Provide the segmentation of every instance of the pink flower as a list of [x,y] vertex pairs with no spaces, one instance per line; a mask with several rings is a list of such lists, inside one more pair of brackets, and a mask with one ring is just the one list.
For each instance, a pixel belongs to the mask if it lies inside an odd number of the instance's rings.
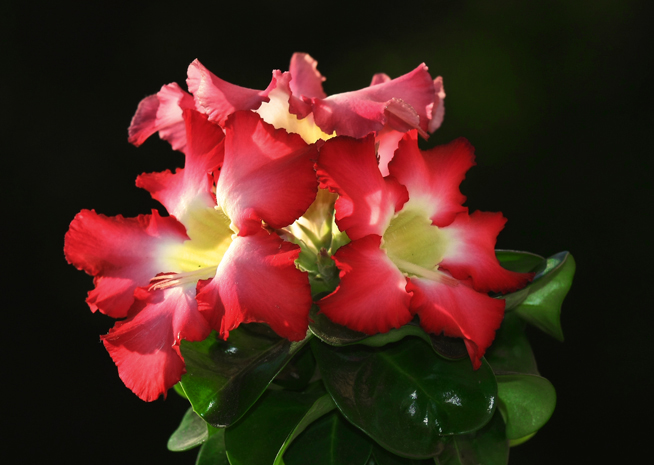
[[252,112],[236,112],[222,120],[223,129],[186,104],[189,100],[174,86],[166,86],[157,99],[147,98],[139,106],[137,116],[161,111],[160,117],[151,120],[135,118],[149,128],[140,132],[134,142],[142,142],[154,122],[161,135],[186,154],[186,166],[173,172],[143,174],[137,178],[137,186],[144,188],[172,214],[162,218],[156,211],[136,218],[108,217],[86,210],[76,215],[65,238],[65,256],[70,263],[94,276],[95,289],[89,293],[88,306],[115,318],[123,318],[102,339],[127,387],[144,400],[153,400],[179,381],[185,369],[179,348],[181,340],[197,341],[206,338],[213,328],[224,338],[241,323],[265,322],[281,336],[293,340],[302,340],[306,335],[311,298],[308,277],[294,266],[300,251],[298,246],[284,241],[267,229],[285,227],[301,216],[316,196],[317,185],[313,165],[317,155],[315,146],[307,144],[297,135],[273,128]]
[[340,271],[340,285],[335,291],[318,302],[321,311],[334,321],[355,330],[372,335],[405,325],[417,314],[421,325],[427,332],[463,338],[474,367],[479,368],[482,358],[503,318],[504,301],[488,297],[488,292],[509,292],[522,287],[531,279],[531,275],[511,272],[501,267],[494,254],[496,237],[506,221],[500,213],[476,212],[470,215],[462,204],[466,198],[459,192],[459,186],[469,168],[474,165],[473,147],[463,138],[427,151],[418,150],[417,131],[411,131],[403,137],[389,167],[389,175],[384,177],[378,169],[373,136],[361,139],[338,138],[327,141],[322,148],[316,165],[321,188],[328,188],[339,195],[335,205],[336,223],[352,240],[336,252],[334,259]]
[[439,127],[443,120],[445,95],[441,77],[432,79],[424,63],[411,72],[393,80],[384,74],[375,74],[369,87],[360,90],[328,96],[323,91],[322,83],[325,79],[317,69],[317,62],[306,53],[296,53],[292,56],[288,72],[273,71],[272,80],[265,90],[255,90],[233,85],[217,77],[196,60],[189,66],[187,83],[191,96],[174,83],[164,86],[159,93],[145,98],[140,104],[129,129],[130,141],[137,146],[157,130],[161,138],[169,141],[175,150],[184,150],[185,140],[181,115],[184,109],[192,108],[207,115],[209,120],[223,126],[229,115],[239,110],[253,110],[258,112],[267,123],[299,134],[309,143],[339,135],[361,138],[373,132],[379,145],[380,169],[383,175],[388,175],[387,166],[403,134],[414,128],[425,138]]

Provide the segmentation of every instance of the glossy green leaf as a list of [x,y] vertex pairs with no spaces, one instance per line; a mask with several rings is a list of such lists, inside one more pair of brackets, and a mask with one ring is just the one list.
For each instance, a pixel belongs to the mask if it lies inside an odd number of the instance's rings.
[[433,459],[426,459],[422,460],[416,459],[411,459],[398,456],[390,452],[376,444],[373,444],[373,451],[372,455],[374,459],[374,465],[434,465]]
[[195,342],[182,341],[181,351],[185,361],[187,374],[183,375],[180,383],[195,412],[213,426],[222,427],[230,425],[239,419],[256,401],[274,378],[307,340],[295,344],[278,336],[265,325],[255,324],[248,324],[231,331],[228,341],[222,341],[214,331],[205,341]]
[[314,422],[294,441],[284,455],[285,465],[366,465],[372,449],[372,443],[367,436],[351,424],[337,411],[333,411]]
[[537,366],[533,352],[524,330],[526,323],[514,313],[505,313],[503,322],[496,334],[492,345],[486,352],[485,357],[488,362],[496,374],[511,373],[538,374]]
[[194,448],[207,440],[208,436],[208,426],[206,422],[194,412],[190,407],[185,414],[179,426],[171,436],[168,441],[167,446],[170,451],[182,451]]
[[435,462],[439,465],[507,465],[509,456],[509,442],[505,435],[505,425],[500,413],[496,412],[490,422],[481,429],[471,433],[460,435],[456,435],[445,438],[445,446],[443,452],[437,456]]
[[275,378],[274,383],[286,389],[297,390],[304,389],[309,383],[316,370],[316,363],[312,353],[308,345],[301,349]]
[[[281,455],[289,440],[305,417],[313,410],[315,415],[327,408],[334,408],[329,406],[329,402],[325,402],[326,392],[321,385],[317,386],[311,386],[306,391],[267,390],[253,407],[237,423],[226,429],[225,434],[225,443],[228,457],[231,465],[271,465],[275,463],[284,464],[281,459],[276,463],[277,457]],[[319,406],[314,407],[317,401]]]
[[440,435],[464,433],[478,429],[491,418],[496,400],[497,386],[490,366],[484,361],[479,370],[473,370],[469,359],[450,361],[436,355],[429,345],[419,338],[411,337],[377,348],[362,346],[334,347],[314,339],[311,345],[326,387],[345,417],[390,451],[398,455],[410,458],[427,458],[438,454]]
[[[318,398],[294,428],[284,442],[284,443],[280,449],[273,465],[284,465],[284,454],[288,447],[293,444],[296,438],[304,432],[306,428],[318,419],[336,408],[334,401],[328,393],[325,393],[322,397]],[[321,392],[325,392],[321,382],[319,383]]]
[[499,401],[498,406],[506,424],[506,438],[511,439],[519,439],[538,431],[550,418],[554,410],[556,402],[556,395],[553,385],[546,379],[535,375],[515,374],[497,375]]
[[318,311],[318,307],[314,305],[311,310],[310,315],[310,322],[309,327],[312,333],[324,342],[331,345],[340,346],[356,343],[368,337],[365,333],[355,331],[333,322],[324,314]]
[[535,437],[536,432],[535,432],[528,435],[518,439],[513,439],[509,440],[509,445],[510,447],[514,447],[522,444],[526,442],[532,438],[534,435]]
[[196,465],[230,465],[226,453],[224,438],[225,428],[215,428],[208,426],[210,433],[209,437],[203,445],[200,450],[196,461]]
[[521,273],[531,272],[542,263],[544,257],[529,252],[497,249],[495,250],[495,254],[502,267],[509,270]]
[[187,399],[187,398],[186,394],[181,386],[181,385],[179,382],[173,386],[174,391],[179,395],[184,398]]
[[515,308],[515,312],[526,321],[558,339],[563,341],[563,335],[560,322],[561,305],[571,286],[575,270],[575,262],[572,256],[567,252],[562,252],[548,258],[536,276],[533,283],[528,286],[529,294],[522,303]]

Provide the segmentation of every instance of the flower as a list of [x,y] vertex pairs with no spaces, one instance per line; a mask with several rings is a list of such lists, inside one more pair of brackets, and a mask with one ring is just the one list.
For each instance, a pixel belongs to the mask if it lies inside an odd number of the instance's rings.
[[506,221],[501,213],[476,212],[469,214],[459,187],[468,169],[474,165],[474,148],[463,138],[427,151],[418,150],[416,130],[404,135],[389,166],[389,175],[383,177],[377,166],[374,137],[370,136],[362,139],[340,138],[328,140],[321,149],[316,166],[321,188],[327,188],[339,196],[335,206],[336,224],[353,240],[335,253],[334,259],[340,272],[340,285],[336,290],[318,302],[321,311],[335,322],[370,335],[400,327],[418,314],[422,328],[431,333],[463,338],[474,368],[479,368],[482,358],[503,318],[504,300],[490,298],[487,292],[509,292],[524,286],[533,275],[511,272],[501,267],[494,254],[496,237]]
[[224,338],[241,323],[265,322],[280,335],[291,340],[302,340],[306,335],[311,298],[307,276],[295,267],[300,248],[267,230],[287,226],[302,214],[315,198],[317,183],[313,167],[317,154],[315,145],[309,145],[297,135],[273,128],[253,112],[236,112],[223,121],[224,130],[193,109],[183,109],[184,131],[171,130],[170,142],[185,152],[186,160],[184,169],[139,175],[136,182],[164,206],[172,216],[162,217],[156,211],[136,218],[108,217],[85,210],[75,217],[65,238],[65,256],[70,263],[94,276],[95,288],[86,299],[93,311],[98,310],[114,318],[123,318],[102,339],[127,387],[144,400],[154,400],[178,381],[185,370],[179,347],[181,340],[196,341],[205,339],[213,328]]

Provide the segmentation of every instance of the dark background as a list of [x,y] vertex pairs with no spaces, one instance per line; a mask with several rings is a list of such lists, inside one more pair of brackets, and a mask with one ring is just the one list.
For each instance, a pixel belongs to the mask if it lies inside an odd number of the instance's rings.
[[509,220],[497,247],[532,251],[546,256],[569,249],[578,262],[576,280],[563,308],[564,344],[530,330],[540,372],[557,387],[558,406],[550,422],[529,442],[512,450],[511,464],[634,463],[651,440],[640,420],[651,421],[652,374],[649,350],[651,327],[651,198],[653,108],[651,67],[654,54],[645,1],[624,0],[480,1],[398,1],[393,9],[371,1],[344,6],[328,2],[138,2],[123,5],[112,1],[5,4],[0,15],[3,47],[2,98],[4,233],[3,293],[5,300],[4,375],[5,425],[18,434],[5,442],[22,453],[21,463],[38,463],[56,459],[71,464],[193,464],[196,452],[171,453],[165,443],[188,406],[173,391],[165,402],[144,403],[124,387],[99,339],[113,324],[110,318],[90,312],[84,301],[92,279],[65,262],[62,250],[67,225],[82,207],[110,215],[134,216],[158,205],[133,184],[138,173],[177,167],[183,158],[155,137],[138,150],[127,143],[126,129],[140,99],[175,80],[185,88],[186,68],[195,57],[223,79],[248,87],[266,88],[272,68],[286,70],[293,51],[306,51],[318,60],[328,94],[365,87],[377,71],[398,77],[425,61],[434,76],[442,74],[447,94],[445,122],[425,147],[465,135],[477,149],[477,163],[462,186],[472,210],[502,211]]

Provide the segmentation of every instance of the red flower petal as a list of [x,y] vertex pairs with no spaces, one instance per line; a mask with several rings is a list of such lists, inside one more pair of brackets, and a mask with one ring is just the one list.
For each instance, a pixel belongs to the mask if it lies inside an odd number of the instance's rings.
[[340,195],[335,204],[336,220],[341,231],[345,231],[352,241],[370,234],[382,235],[394,215],[408,199],[407,191],[393,177],[383,178],[377,167],[374,137],[371,135],[363,139],[353,139],[345,137],[338,137],[328,140],[321,148],[316,168],[321,188],[326,188]]
[[386,332],[393,328],[398,328],[411,320],[412,315],[409,310],[410,294],[406,290],[407,279],[380,248],[381,237],[373,234],[354,241],[342,247],[336,252],[334,259],[340,271],[340,285],[334,292],[317,303],[321,311],[334,322],[371,335]]
[[444,118],[444,100],[446,96],[443,86],[443,81],[441,75],[434,80],[434,87],[436,95],[434,106],[432,109],[432,115],[431,119],[429,123],[428,132],[431,133],[440,127]]
[[187,211],[198,197],[200,197],[199,205],[206,207],[215,205],[215,199],[212,192],[213,180],[211,173],[216,171],[223,161],[224,149],[223,141],[224,135],[220,127],[207,121],[207,117],[193,110],[188,109],[183,112],[185,132],[185,140],[187,140],[185,169],[177,169],[174,174],[168,171],[157,173],[145,173],[137,177],[136,185],[149,191],[153,197],[164,205],[168,211],[184,224]]
[[279,335],[293,341],[298,341],[305,338],[308,327],[308,315],[312,302],[308,276],[297,269],[294,262],[298,258],[300,250],[298,246],[282,240],[276,235],[270,235],[261,228],[251,235],[236,237],[218,266],[215,279],[198,282],[197,300],[199,309],[213,328],[219,331],[222,338],[227,339],[229,332],[243,323],[258,322],[267,324]]
[[327,98],[323,90],[322,83],[325,79],[317,69],[317,61],[308,54],[304,53],[294,53],[291,59],[289,70],[292,77],[290,84],[290,88],[293,94],[311,98]]
[[470,277],[475,290],[482,292],[512,292],[525,286],[533,277],[533,273],[517,273],[502,268],[494,253],[496,237],[503,228],[506,220],[500,213],[481,212],[477,211],[470,215],[463,213],[457,215],[453,223],[441,229],[448,243],[444,258],[440,266],[450,272],[455,278],[462,280]]
[[326,133],[330,134],[335,131],[339,135],[344,135],[360,138],[372,132],[379,132],[391,116],[399,116],[403,119],[409,105],[419,118],[419,122],[413,121],[423,132],[428,130],[436,97],[434,83],[428,72],[426,65],[422,64],[413,71],[401,77],[385,82],[373,79],[374,85],[357,91],[342,93],[323,98],[312,98],[314,117],[317,125]]
[[474,368],[479,368],[483,356],[486,350],[491,344],[503,318],[505,302],[499,299],[494,299],[482,293],[477,292],[462,282],[454,286],[414,277],[408,279],[407,290],[414,293],[411,302],[411,310],[419,315],[421,327],[431,333],[463,338]]
[[174,150],[184,151],[186,146],[186,134],[182,113],[184,109],[194,108],[194,102],[192,96],[181,89],[178,84],[172,83],[163,86],[157,94],[147,97],[141,101],[133,118],[128,131],[129,136],[128,141],[137,146],[141,145],[147,138],[157,131],[162,139],[169,142]]
[[428,208],[428,215],[435,225],[441,227],[446,226],[452,222],[458,213],[467,212],[467,207],[461,206],[466,198],[460,191],[459,187],[470,167],[474,165],[474,148],[466,139],[460,138],[448,144],[435,147],[426,151],[419,150],[416,131],[406,134],[399,144],[395,156],[389,165],[389,173],[408,189],[412,201],[418,201],[424,208]]
[[128,388],[144,401],[155,401],[162,393],[165,397],[168,389],[178,382],[185,371],[184,363],[179,350],[180,340],[199,341],[204,339],[210,334],[210,329],[206,321],[197,310],[195,298],[195,285],[191,284],[150,292],[142,288],[137,289],[135,295],[137,299],[126,320],[117,322],[107,335],[100,337],[118,368],[120,377]]
[[276,130],[273,126],[266,123],[254,112],[236,112],[226,123],[225,157],[216,192],[218,203],[243,235],[259,229],[262,220],[274,228],[281,228],[290,224],[303,214],[316,197],[317,183],[313,166],[317,153],[316,145],[307,145],[298,134],[289,134],[283,129]]
[[88,294],[87,302],[93,311],[98,310],[115,318],[125,317],[134,300],[133,293],[138,286],[146,286],[156,274],[165,271],[178,271],[166,269],[162,251],[168,245],[181,243],[188,239],[184,228],[176,219],[169,217],[161,217],[154,209],[151,215],[141,215],[136,218],[112,217],[97,214],[93,211],[83,210],[74,218],[65,237],[64,253],[68,262],[94,276],[95,289]]
[[268,100],[267,95],[277,85],[274,78],[266,90],[257,90],[241,87],[227,82],[217,77],[207,69],[196,59],[189,65],[187,84],[190,92],[194,95],[197,108],[207,114],[210,121],[214,121],[223,126],[228,116],[239,110],[253,110],[258,108],[261,103]]

